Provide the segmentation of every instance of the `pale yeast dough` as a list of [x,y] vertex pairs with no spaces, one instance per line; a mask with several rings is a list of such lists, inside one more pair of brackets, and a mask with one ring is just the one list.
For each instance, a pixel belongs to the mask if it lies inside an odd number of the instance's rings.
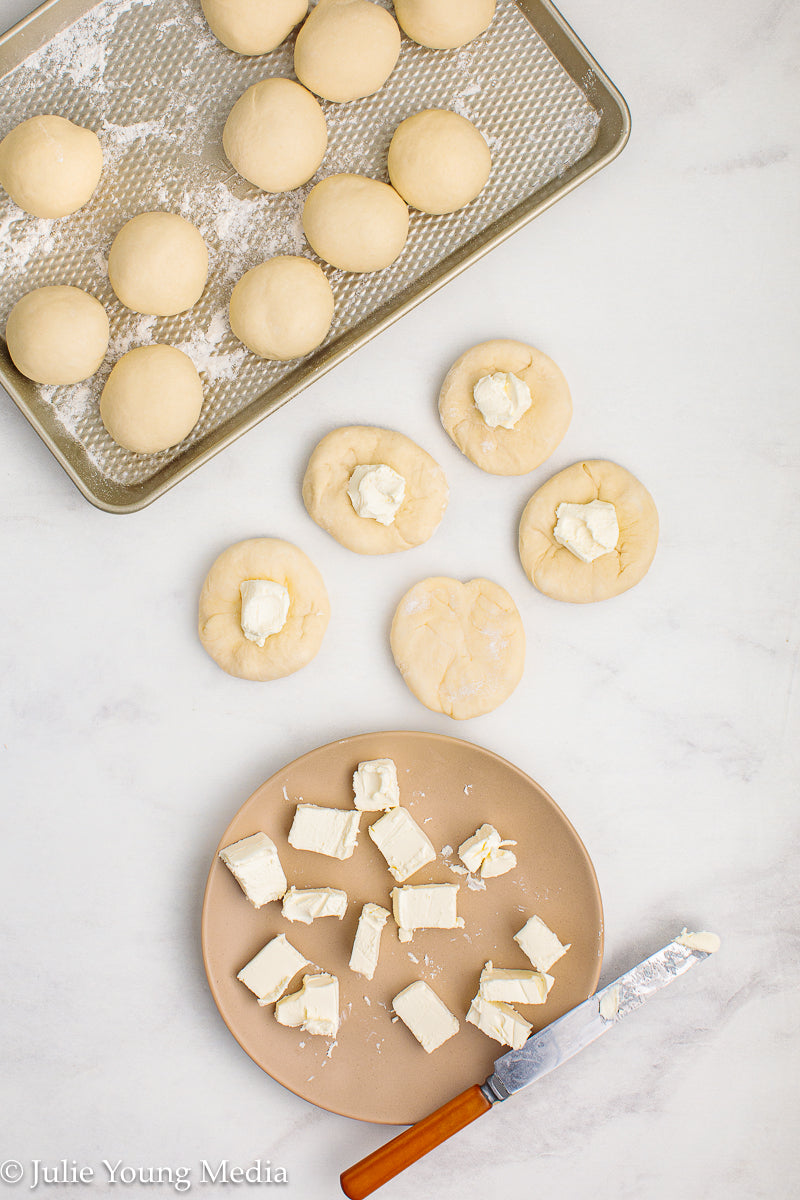
[[[199,635],[203,647],[220,667],[233,676],[258,681],[273,680],[293,673],[308,663],[319,650],[329,619],[330,607],[327,592],[321,575],[309,558],[292,544],[279,538],[251,538],[230,546],[214,562],[202,588],[199,605]],[[281,631],[267,637],[263,648],[245,637],[241,624],[241,582],[256,579],[270,580],[287,589],[291,601],[286,621]]]
[[[572,415],[572,402],[567,382],[558,366],[547,355],[524,343],[508,339],[496,339],[475,346],[460,357],[450,369],[442,386],[439,399],[439,412],[445,430],[465,456],[486,472],[501,475],[518,475],[531,471],[551,455],[566,434]],[[475,404],[473,393],[474,386],[483,377],[499,372],[512,373],[528,385],[532,399],[531,406],[512,429],[489,427]]]
[[466,719],[492,711],[510,695],[522,677],[525,655],[525,635],[520,615],[510,595],[500,586],[486,579],[474,579],[465,583],[445,576],[422,580],[405,595],[397,607],[391,627],[391,647],[394,660],[411,692],[428,708],[458,719]]
[[[556,474],[534,493],[523,512],[519,530],[519,550],[522,564],[531,582],[543,593],[556,599],[576,603],[599,601],[621,593],[638,583],[648,570],[656,550],[659,522],[655,504],[649,492],[633,475],[621,466],[605,460],[589,460],[576,463]],[[563,502],[586,504],[599,499],[614,505],[620,532],[616,549],[600,556],[590,563],[583,562],[553,538],[557,508]]]
[[467,44],[485,30],[492,21],[495,10],[495,0],[395,0],[395,13],[402,30],[413,40],[427,47],[437,49],[452,49]]
[[307,18],[296,38],[294,56],[295,74],[302,84],[324,99],[335,102],[345,102],[372,95],[382,87],[394,68],[400,52],[401,36],[396,22],[390,13],[369,0],[320,0]]
[[0,183],[15,203],[25,211],[40,218],[60,218],[76,211],[89,201],[100,179],[103,165],[103,155],[101,145],[95,133],[57,115],[46,114],[32,117],[13,128],[0,142]]
[[50,385],[69,385],[86,379],[97,371],[107,351],[109,338],[109,322],[104,307],[97,299],[80,289],[72,286],[51,286],[34,290],[23,296],[11,310],[6,327],[6,337],[8,352],[18,370],[27,377],[37,382]]
[[228,48],[240,54],[251,56],[269,52],[282,43],[291,31],[304,17],[308,10],[308,0],[269,0],[269,4],[261,0],[200,0],[203,12],[214,35]]
[[[311,518],[344,546],[360,554],[384,554],[405,550],[427,541],[439,525],[448,502],[448,485],[443,471],[430,455],[410,439],[399,432],[368,426],[350,426],[337,429],[325,436],[312,452],[303,481],[303,499]],[[371,518],[357,515],[347,491],[350,478],[357,465],[388,465],[406,481],[404,498],[390,525],[383,525]]]
[[395,130],[388,152],[388,169],[391,183],[403,199],[414,208],[430,214],[441,215],[456,211],[474,200],[487,182],[491,169],[491,154],[484,137],[470,121],[454,112],[443,109],[426,109],[405,119]]
[[298,188],[313,176],[321,164],[327,150],[327,126],[321,107],[311,93],[295,81],[274,76],[251,85],[235,103],[227,119],[223,133],[223,148],[228,159],[239,174],[267,193],[278,193]]

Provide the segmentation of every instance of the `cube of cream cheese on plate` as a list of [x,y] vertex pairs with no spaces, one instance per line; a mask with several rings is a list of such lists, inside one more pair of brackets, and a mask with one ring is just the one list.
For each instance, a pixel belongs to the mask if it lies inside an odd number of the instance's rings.
[[418,980],[409,985],[393,998],[392,1007],[426,1052],[430,1053],[459,1031],[460,1026],[457,1019],[426,982]]
[[532,1004],[540,1004],[545,1002],[553,981],[552,977],[544,973],[534,970],[495,968],[489,960],[481,973],[479,984],[479,995],[483,998],[494,1002]]
[[284,934],[279,934],[266,944],[237,974],[237,979],[243,983],[254,993],[261,1005],[266,1005],[274,1002],[282,995],[295,975],[308,964],[308,960],[290,944]]
[[485,823],[478,828],[474,834],[459,846],[458,855],[469,871],[474,874],[480,873],[482,878],[495,877],[505,873],[515,867],[517,862],[516,857],[507,847],[517,844],[512,841],[502,840],[496,829],[491,825]]
[[307,850],[343,860],[351,858],[357,843],[360,812],[353,810],[344,810],[303,803],[296,805],[295,816],[288,837],[289,844],[296,849]]
[[375,903],[367,902],[362,908],[349,962],[350,969],[372,980],[378,961],[382,930],[390,914],[387,909]]
[[563,956],[572,944],[562,945],[559,939],[539,917],[534,915],[526,923],[520,931],[514,935],[514,939],[538,971],[546,972]]
[[479,994],[473,999],[466,1020],[475,1025],[485,1034],[502,1044],[518,1049],[524,1045],[532,1029],[532,1025],[506,1003],[487,1000]]
[[399,788],[396,765],[392,759],[384,758],[360,762],[353,776],[354,800],[356,809],[364,811],[384,811],[397,807],[399,803]]
[[282,915],[291,922],[299,921],[305,924],[310,924],[319,917],[335,916],[341,920],[346,912],[348,900],[347,894],[343,890],[326,887],[311,889],[301,889],[291,886],[283,897]]
[[305,975],[300,990],[277,1001],[275,1015],[278,1022],[286,1026],[299,1027],[311,1034],[335,1037],[339,1026],[339,992],[338,979],[334,976],[324,972],[314,975]]
[[435,861],[436,852],[430,840],[407,810],[397,806],[369,826],[369,835],[385,858],[390,872],[397,881],[402,883],[428,863]]
[[278,856],[277,847],[265,833],[258,832],[225,847],[218,856],[233,874],[250,903],[257,908],[282,897],[286,891],[287,881]]
[[459,884],[435,884],[431,885],[410,885],[392,889],[393,916],[398,927],[398,937],[401,942],[410,941],[415,930],[427,928],[447,929],[464,928],[464,920],[457,915],[457,899]]

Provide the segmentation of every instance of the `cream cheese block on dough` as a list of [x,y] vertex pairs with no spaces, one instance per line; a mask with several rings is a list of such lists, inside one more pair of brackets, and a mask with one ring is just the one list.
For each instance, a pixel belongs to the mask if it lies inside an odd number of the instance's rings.
[[520,615],[510,595],[502,587],[486,579],[474,579],[466,583],[446,577],[433,577],[417,583],[400,601],[393,617],[390,638],[393,657],[409,689],[427,707],[461,721],[493,710],[509,696],[522,678],[525,658],[525,635]]
[[[370,426],[346,426],[332,431],[319,442],[309,459],[302,486],[303,501],[312,519],[345,547],[361,554],[382,554],[398,552],[417,546],[428,540],[439,526],[448,502],[448,485],[443,471],[430,455],[410,439],[398,432]],[[348,489],[358,467],[385,465],[400,476],[404,484],[402,500],[388,525],[372,517],[359,515]]]
[[[273,680],[292,673],[307,664],[319,650],[329,620],[330,608],[326,589],[320,573],[307,556],[291,543],[275,538],[254,538],[231,545],[216,559],[203,585],[199,606],[199,636],[205,650],[224,671],[237,677],[259,681]],[[288,592],[289,606],[285,621],[279,631],[267,636],[261,646],[246,633],[242,625],[242,582],[270,580]]]
[[[572,415],[572,400],[565,377],[555,362],[542,352],[524,343],[508,339],[496,339],[475,346],[462,355],[449,370],[441,389],[439,399],[439,413],[444,428],[461,452],[484,471],[500,475],[516,475],[530,472],[550,456],[566,434]],[[491,376],[511,374],[531,396],[530,405],[510,428],[489,425],[476,402],[475,387]]]
[[[630,472],[615,463],[604,460],[586,460],[574,464],[553,476],[534,493],[523,511],[519,529],[519,552],[524,570],[536,588],[552,598],[573,603],[595,602],[615,596],[638,584],[649,568],[656,551],[659,526],[657,509],[650,493]],[[615,548],[586,563],[557,539],[554,532],[559,519],[558,510],[562,504],[587,505],[596,499],[614,506],[619,533]]]

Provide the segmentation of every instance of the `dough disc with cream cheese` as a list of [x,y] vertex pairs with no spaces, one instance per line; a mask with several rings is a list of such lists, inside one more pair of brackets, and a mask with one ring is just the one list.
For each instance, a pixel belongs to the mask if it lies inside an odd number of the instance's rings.
[[[312,519],[343,545],[359,554],[384,554],[405,550],[426,542],[436,530],[443,516],[448,500],[448,486],[443,470],[428,453],[401,433],[376,427],[350,426],[336,429],[324,437],[312,452],[303,481],[303,500]],[[357,515],[347,491],[348,484],[356,466],[386,464],[405,480],[405,495],[391,525],[382,525],[377,520]]]
[[[268,681],[291,674],[307,664],[319,650],[329,620],[330,608],[327,592],[321,575],[309,558],[293,544],[280,539],[263,537],[250,539],[234,544],[220,554],[212,566],[202,588],[199,605],[199,636],[205,650],[223,670],[236,677],[259,681]],[[286,588],[290,598],[288,615],[282,630],[266,638],[263,648],[245,637],[241,624],[241,582],[254,579],[271,580]]]
[[446,576],[423,579],[402,598],[394,614],[390,635],[393,658],[410,690],[428,708],[460,720],[490,712],[506,700],[522,678],[525,656],[525,635],[520,615],[510,595],[500,586],[486,579],[474,579],[464,583]]
[[[439,398],[439,413],[445,430],[465,456],[486,472],[501,475],[516,475],[528,473],[550,456],[564,437],[572,417],[572,402],[566,379],[557,365],[547,355],[524,343],[508,339],[496,339],[475,346],[463,354],[450,369],[443,383]],[[512,429],[489,427],[475,403],[473,393],[474,386],[482,377],[504,371],[514,374],[528,386],[532,400],[531,406]]]
[[[557,473],[533,494],[522,515],[519,531],[519,553],[526,574],[537,589],[553,598],[574,603],[584,603],[603,600],[622,593],[640,581],[648,570],[656,550],[659,524],[656,506],[649,492],[629,471],[614,463],[603,460],[587,460],[575,464]],[[586,564],[554,539],[553,532],[556,522],[556,510],[562,502],[586,504],[599,499],[615,506],[620,536],[616,549],[601,556]]]

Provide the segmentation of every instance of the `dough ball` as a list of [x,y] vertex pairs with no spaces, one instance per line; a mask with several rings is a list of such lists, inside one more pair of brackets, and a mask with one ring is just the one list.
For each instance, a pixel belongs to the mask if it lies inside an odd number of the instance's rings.
[[371,95],[381,88],[393,70],[400,52],[401,36],[397,24],[389,12],[368,0],[320,0],[303,25],[296,39],[294,57],[294,69],[298,79],[314,93],[329,101],[346,102]]
[[409,205],[426,213],[439,215],[453,212],[463,207],[476,198],[488,180],[491,169],[491,155],[485,139],[471,122],[453,112],[442,109],[426,109],[404,120],[395,131],[388,151],[388,168],[391,181],[396,190]]
[[[303,500],[312,519],[344,546],[360,554],[384,554],[405,550],[426,542],[439,526],[448,502],[448,485],[443,471],[433,458],[413,441],[399,432],[366,426],[349,426],[334,430],[320,441],[310,457],[303,481]],[[356,467],[386,465],[403,478],[405,485],[403,499],[390,524],[384,525],[377,520],[357,513],[347,489]]]
[[323,342],[330,328],[334,311],[334,297],[327,279],[319,266],[306,258],[294,256],[278,256],[248,271],[236,284],[230,300],[230,321],[233,332],[250,350],[264,358],[283,361],[301,357],[309,353]]
[[109,321],[103,305],[96,299],[79,288],[70,286],[49,286],[32,291],[23,296],[11,310],[6,327],[6,338],[9,355],[19,371],[28,378],[42,384],[57,385],[74,384],[87,378],[97,371],[106,353],[109,339]]
[[308,10],[308,0],[269,0],[269,4],[261,0],[201,0],[203,12],[211,30],[223,45],[240,54],[252,56],[266,53],[276,48],[284,41],[291,31],[305,16]]
[[163,316],[177,315],[189,309],[198,301],[204,289],[208,273],[208,253],[202,236],[190,222],[175,213],[156,211],[141,214],[131,219],[120,229],[111,246],[108,263],[109,278],[113,289],[122,304],[137,313]]
[[[330,608],[326,589],[320,573],[307,556],[295,546],[283,540],[263,537],[246,540],[230,546],[215,561],[203,585],[199,606],[199,636],[205,650],[223,670],[236,677],[260,681],[276,679],[297,671],[312,659],[319,649],[329,620]],[[244,580],[271,580],[287,589],[290,598],[288,614],[283,628],[265,639],[263,647],[245,637],[241,624],[241,585]]]
[[[533,494],[522,515],[519,531],[519,551],[524,570],[537,589],[556,599],[576,603],[599,601],[621,593],[638,583],[646,573],[654,557],[658,538],[658,515],[652,496],[633,475],[619,465],[603,460],[577,462],[556,474]],[[554,539],[553,532],[557,520],[556,510],[561,503],[588,504],[595,499],[614,504],[619,528],[617,548],[586,564]]]
[[75,212],[89,201],[100,179],[103,165],[103,156],[100,143],[95,133],[57,115],[41,115],[26,120],[10,131],[0,142],[0,183],[15,203],[26,212],[41,218],[58,218]]
[[495,709],[510,695],[522,677],[525,655],[525,635],[520,615],[510,595],[502,587],[486,579],[474,579],[466,583],[444,576],[423,580],[406,593],[396,609],[391,628],[391,647],[394,660],[411,692],[428,708],[459,720],[481,715]]
[[495,0],[395,0],[394,6],[397,20],[403,30],[411,39],[424,46],[436,49],[451,49],[465,45],[487,29],[493,18],[495,10]]
[[308,90],[292,80],[276,77],[261,81],[249,87],[234,105],[227,119],[223,134],[223,148],[229,160],[239,174],[264,191],[274,193],[293,190],[308,181],[320,166],[327,148],[327,128],[322,109]]
[[199,419],[203,400],[202,384],[196,368],[189,357],[180,350],[166,345],[157,344],[134,349],[123,355],[112,369],[101,394],[100,415],[110,436],[123,447],[137,453],[155,453],[175,445],[188,435]]
[[[507,339],[498,339],[477,345],[461,356],[448,372],[440,391],[439,412],[444,428],[463,454],[484,471],[501,475],[518,475],[531,471],[551,455],[563,438],[569,426],[572,414],[572,401],[567,383],[560,369],[548,356],[524,343]],[[474,400],[474,386],[480,379],[496,373],[511,373],[521,380],[530,392],[531,405],[511,429],[489,426]]]
[[319,257],[335,267],[354,272],[367,272],[382,269],[394,262],[404,248],[408,234],[408,208],[395,189],[384,183],[355,174],[337,174],[324,179],[313,187],[306,200],[303,211],[303,227],[307,240]]

